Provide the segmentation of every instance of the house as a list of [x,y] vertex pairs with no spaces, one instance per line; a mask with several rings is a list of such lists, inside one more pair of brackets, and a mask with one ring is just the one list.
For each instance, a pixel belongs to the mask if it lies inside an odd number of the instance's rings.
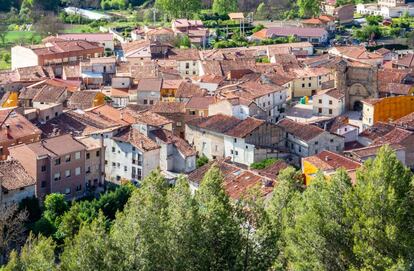
[[301,27],[269,27],[271,28],[266,28],[259,31],[250,36],[250,40],[256,40],[258,41],[266,39],[271,39],[279,37],[294,37],[303,42],[309,42],[315,45],[319,45],[324,44],[328,42],[328,32],[323,28],[315,27],[317,28],[305,27],[307,28]]
[[384,97],[397,96],[412,96],[414,93],[414,85],[412,84],[389,83],[388,83],[385,89],[381,88],[379,90],[379,96],[380,98]]
[[149,29],[149,30],[145,32],[145,39],[151,41],[151,42],[170,43],[175,41],[175,37],[174,32],[171,28],[163,27],[159,27],[161,28]]
[[61,76],[62,72],[61,68],[62,64],[75,63],[81,60],[99,57],[103,55],[105,49],[98,44],[86,41],[56,41],[52,42],[48,42],[42,45],[30,46],[27,47],[19,45],[12,47],[11,51],[12,57],[12,70],[23,67],[38,66],[47,66],[49,65],[53,67],[56,74]]
[[112,34],[110,33],[70,33],[66,34],[57,34],[55,38],[69,41],[84,40],[90,42],[94,42],[99,44],[107,50],[112,51],[114,50],[114,39]]
[[199,85],[200,88],[205,89],[207,90],[209,95],[213,95],[225,78],[223,76],[211,75],[204,75],[199,78],[194,81],[193,79],[193,83]]
[[328,53],[333,56],[338,56],[342,58],[351,60],[375,66],[382,66],[384,62],[384,55],[377,52],[369,52],[365,47],[361,46],[335,46],[328,50]]
[[0,160],[6,160],[9,155],[9,147],[16,145],[26,143],[36,142],[40,140],[41,134],[41,130],[39,129],[23,116],[12,109],[5,109],[0,111]]
[[78,91],[73,93],[67,102],[67,107],[71,109],[79,109],[83,110],[94,107],[100,106],[104,104],[105,104],[105,96],[102,92],[94,91]]
[[70,135],[64,135],[45,139],[38,142],[26,144],[21,144],[10,148],[10,154],[14,159],[18,160],[29,174],[36,182],[36,194],[38,198],[43,199],[47,195],[51,193],[59,193],[64,194],[67,200],[70,200],[83,197],[86,191],[85,178],[85,146],[76,140]]
[[215,97],[207,96],[203,97],[191,97],[189,101],[186,103],[185,108],[187,114],[194,116],[198,116],[202,117],[209,116],[209,105],[213,104],[215,101]]
[[[414,14],[414,7],[411,5],[404,4],[402,5],[398,5],[394,6],[393,0],[386,5],[381,5],[373,3],[374,4],[357,4],[356,7],[356,11],[359,13],[363,15],[377,15],[381,16],[385,18],[396,18],[401,16],[403,14],[408,12],[409,16],[413,16]],[[383,3],[387,1],[385,0],[384,0]],[[391,3],[390,5],[388,4]]]
[[168,59],[176,62],[176,68],[181,76],[183,77],[198,76],[200,73],[200,57],[198,49],[181,49],[173,48],[168,51]]
[[[348,157],[361,163],[365,162],[369,159],[375,159],[375,158],[380,150],[383,146],[382,144],[374,144],[369,146],[350,150],[344,152],[344,155]],[[406,165],[406,151],[405,147],[398,144],[390,144],[392,145],[388,145],[395,153],[396,155],[398,160],[405,165]]]
[[341,152],[344,148],[345,141],[343,137],[329,132],[316,126],[307,124],[299,123],[289,119],[283,119],[276,124],[285,130],[285,145],[290,151],[292,153],[300,157],[305,157],[320,153],[321,151],[326,150],[338,152]]
[[381,121],[387,122],[391,120],[396,120],[410,113],[414,112],[414,96],[393,96],[395,97],[374,98],[362,100],[363,105],[362,116],[362,123],[365,128],[374,125],[376,122]]
[[187,35],[192,43],[199,46],[204,46],[208,43],[209,29],[205,28],[201,20],[176,19],[172,21],[172,29],[174,32],[176,36],[180,36]]
[[173,134],[173,132],[163,129],[156,129],[158,130],[151,131],[149,135],[160,147],[160,169],[166,171],[180,173],[188,173],[194,171],[196,168],[196,156],[197,152],[192,148],[190,144],[183,139]]
[[104,148],[102,139],[97,139],[90,137],[82,137],[77,139],[81,144],[85,146],[85,178],[86,188],[91,191],[94,191],[98,192],[102,191],[104,184],[104,166],[105,160],[104,153],[105,149]]
[[362,164],[350,158],[340,154],[330,151],[323,151],[314,155],[302,158],[302,167],[302,172],[305,176],[305,184],[309,185],[314,177],[319,172],[328,177],[334,174],[339,169],[344,169],[348,174],[351,178],[354,183],[356,178],[356,170],[362,166]]
[[111,83],[111,78],[115,75],[116,71],[116,61],[115,57],[100,57],[102,58],[90,59],[87,61],[82,61],[80,64],[80,71],[83,82],[87,88],[98,88],[105,84],[107,85]]
[[375,49],[375,53],[382,55],[384,61],[389,61],[394,60],[397,55],[396,54],[396,53],[390,50],[385,48],[386,47],[383,47],[376,50]]
[[163,79],[149,78],[145,78],[147,79],[141,79],[138,84],[137,91],[137,103],[141,105],[152,105],[157,102],[161,99],[160,93]]
[[33,179],[19,162],[15,160],[8,160],[6,161],[0,161],[0,204],[3,206],[20,203],[23,199],[27,198],[31,198],[36,196],[35,188],[36,184],[35,180]]
[[277,179],[261,175],[253,171],[240,167],[226,159],[220,159],[208,163],[197,169],[189,174],[188,177],[190,188],[193,193],[199,188],[204,176],[213,165],[218,168],[224,178],[223,185],[225,191],[230,198],[235,201],[239,200],[248,193],[248,191],[255,187],[260,187],[261,195],[265,198],[269,198]]
[[252,163],[277,155],[277,150],[280,145],[283,145],[283,133],[281,128],[273,124],[260,120],[252,118],[241,120],[234,117],[220,114],[193,120],[186,122],[185,137],[188,142],[193,145],[200,155],[204,155],[210,159],[230,157],[232,161],[249,166]]
[[349,122],[349,117],[342,115],[327,120],[323,120],[314,124],[323,129],[331,133],[339,135],[344,137],[345,145],[345,149],[350,148],[356,145],[361,146],[363,145],[358,144],[359,134],[359,127],[350,123]]
[[202,90],[198,85],[185,81],[183,81],[179,86],[175,94],[175,101],[180,102],[187,102],[193,97],[201,97],[206,96],[206,92],[203,88]]
[[355,6],[354,4],[350,4],[338,6],[336,5],[336,1],[326,1],[324,7],[324,9],[327,15],[333,16],[337,22],[341,25],[347,25],[352,23],[354,19]]
[[396,69],[409,69],[414,67],[414,54],[413,54],[410,53],[403,56],[402,57],[392,61],[392,67]]
[[136,89],[125,89],[111,88],[109,93],[105,93],[107,94],[105,95],[111,99],[111,105],[116,108],[123,108],[127,106],[131,100],[131,97],[134,96],[135,100],[137,94]]
[[375,145],[393,145],[397,144],[405,148],[405,165],[411,168],[414,168],[414,131],[410,131],[400,127],[396,127],[396,128],[392,130],[388,133],[382,137],[375,139],[372,144]]
[[368,127],[361,132],[358,137],[358,142],[364,146],[368,146],[372,144],[375,140],[384,136],[395,128],[395,125],[391,123],[378,121],[377,123],[376,123],[372,126]]
[[288,97],[290,98],[294,98],[306,96],[312,96],[316,94],[318,90],[322,89],[324,83],[328,82],[334,79],[334,74],[332,70],[328,68],[322,67],[316,68],[300,68],[291,70],[292,76],[294,79],[289,83],[290,87]]
[[139,182],[153,170],[154,170],[159,166],[160,158],[160,146],[137,129],[130,127],[116,134],[111,139],[106,139],[105,164],[105,168],[106,180],[116,184],[121,184],[121,181],[128,181]]
[[42,123],[46,122],[51,119],[60,115],[63,111],[63,103],[66,101],[68,93],[66,87],[55,87],[50,85],[42,86],[32,100],[33,106],[36,110],[37,116],[37,120]]
[[249,117],[252,117],[265,120],[269,117],[266,111],[257,105],[254,101],[235,96],[236,97],[231,97],[218,100],[208,106],[209,117],[210,116],[218,114],[222,114],[235,117],[239,119],[243,120]]
[[264,110],[267,116],[267,120],[271,122],[275,122],[284,117],[285,109],[285,105],[288,95],[288,88],[274,84],[269,78],[261,76],[252,80],[244,80],[240,83],[222,87],[223,88],[218,89],[218,94],[224,97],[232,98],[236,96],[240,97],[246,100],[255,102],[257,106]]
[[196,116],[189,116],[185,111],[185,102],[161,102],[155,103],[152,107],[151,105],[150,111],[162,116],[172,121],[172,131],[174,135],[184,138],[185,136],[185,123],[189,120],[194,118]]
[[341,91],[336,88],[332,88],[325,90],[320,91],[315,95],[313,97],[313,114],[317,115],[326,116],[338,116],[342,115],[345,111],[345,95]]
[[122,45],[123,55],[123,59],[129,62],[133,63],[145,60],[151,60],[152,56],[151,51],[151,44],[149,41],[143,40],[136,40],[138,41],[134,41],[127,43],[120,44]]
[[166,79],[162,80],[161,92],[160,93],[162,102],[163,101],[175,101],[175,99],[176,93],[178,89],[183,81],[182,79],[175,80],[173,79]]
[[65,80],[75,80],[80,81],[82,77],[81,76],[80,66],[78,65],[65,65],[63,66],[62,75],[62,79]]
[[302,24],[304,27],[317,28],[323,28],[327,30],[328,31],[335,31],[336,28],[335,19],[333,16],[327,15],[320,15],[319,17],[302,20]]

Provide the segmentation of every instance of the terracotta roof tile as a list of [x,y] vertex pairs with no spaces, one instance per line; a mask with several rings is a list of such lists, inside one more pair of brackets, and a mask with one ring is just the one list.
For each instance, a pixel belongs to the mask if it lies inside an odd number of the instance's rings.
[[158,149],[161,147],[155,142],[137,130],[133,128],[128,128],[113,137],[113,140],[125,142],[127,142],[144,152],[153,150]]
[[354,170],[360,167],[361,165],[360,163],[345,156],[329,151],[325,150],[315,155],[303,158],[302,157],[303,161],[307,161],[315,166],[319,169],[325,171],[334,171],[340,168],[344,168],[346,170]]
[[287,132],[305,141],[308,141],[325,132],[324,130],[316,126],[312,125],[299,123],[289,119],[282,119],[282,120],[278,122],[278,125],[286,129],[286,133]]
[[9,160],[7,161],[0,161],[0,181],[1,187],[7,191],[15,190],[26,187],[35,185],[36,181],[28,174],[24,168],[18,161],[14,160]]
[[193,156],[195,156],[197,152],[195,151],[197,150],[193,149],[189,143],[183,139],[175,135],[171,132],[167,130],[163,129],[159,129],[151,132],[155,137],[163,142],[168,144],[172,144],[177,148],[180,153],[186,157]]
[[189,101],[187,103],[185,107],[188,109],[194,109],[203,110],[207,110],[210,104],[213,104],[215,101],[215,97],[207,96],[209,97],[191,97]]

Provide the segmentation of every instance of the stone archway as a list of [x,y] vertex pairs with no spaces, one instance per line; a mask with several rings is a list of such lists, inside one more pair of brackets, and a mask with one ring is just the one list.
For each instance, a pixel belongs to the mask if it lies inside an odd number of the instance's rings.
[[369,92],[365,86],[359,83],[355,83],[348,88],[348,108],[352,110],[360,105],[361,101],[362,100],[370,97],[371,96]]

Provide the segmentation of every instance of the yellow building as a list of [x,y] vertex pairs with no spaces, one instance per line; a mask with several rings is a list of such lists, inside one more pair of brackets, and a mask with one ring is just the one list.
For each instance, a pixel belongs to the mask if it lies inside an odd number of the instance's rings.
[[18,92],[17,92],[11,91],[13,92],[6,92],[0,101],[1,106],[2,108],[6,108],[17,107],[18,105]]
[[327,177],[335,173],[337,169],[343,168],[347,171],[353,181],[354,181],[356,169],[360,167],[362,163],[360,163],[342,155],[329,151],[323,151],[315,155],[303,158],[302,159],[302,172],[305,177],[305,184],[309,185],[312,180],[319,171]]
[[390,97],[374,99],[367,99],[362,101],[363,105],[363,109],[362,113],[363,117],[362,122],[364,127],[372,126],[379,121],[386,122],[395,120],[414,112],[414,96],[393,96],[395,97]]
[[294,78],[290,84],[290,89],[289,98],[301,97],[306,96],[313,96],[317,91],[322,89],[322,84],[334,79],[334,75],[333,71],[329,69],[324,67],[318,68],[299,68],[293,70],[293,76]]
[[171,102],[175,102],[175,96],[178,89],[183,80],[163,80],[160,92],[161,100],[162,101]]

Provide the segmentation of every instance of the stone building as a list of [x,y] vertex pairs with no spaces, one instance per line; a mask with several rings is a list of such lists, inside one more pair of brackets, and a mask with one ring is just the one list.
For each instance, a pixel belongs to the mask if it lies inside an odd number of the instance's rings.
[[367,64],[359,62],[342,60],[337,63],[336,69],[336,87],[345,94],[345,107],[349,110],[362,110],[362,104],[361,100],[368,98],[378,98],[378,71],[377,67]]

